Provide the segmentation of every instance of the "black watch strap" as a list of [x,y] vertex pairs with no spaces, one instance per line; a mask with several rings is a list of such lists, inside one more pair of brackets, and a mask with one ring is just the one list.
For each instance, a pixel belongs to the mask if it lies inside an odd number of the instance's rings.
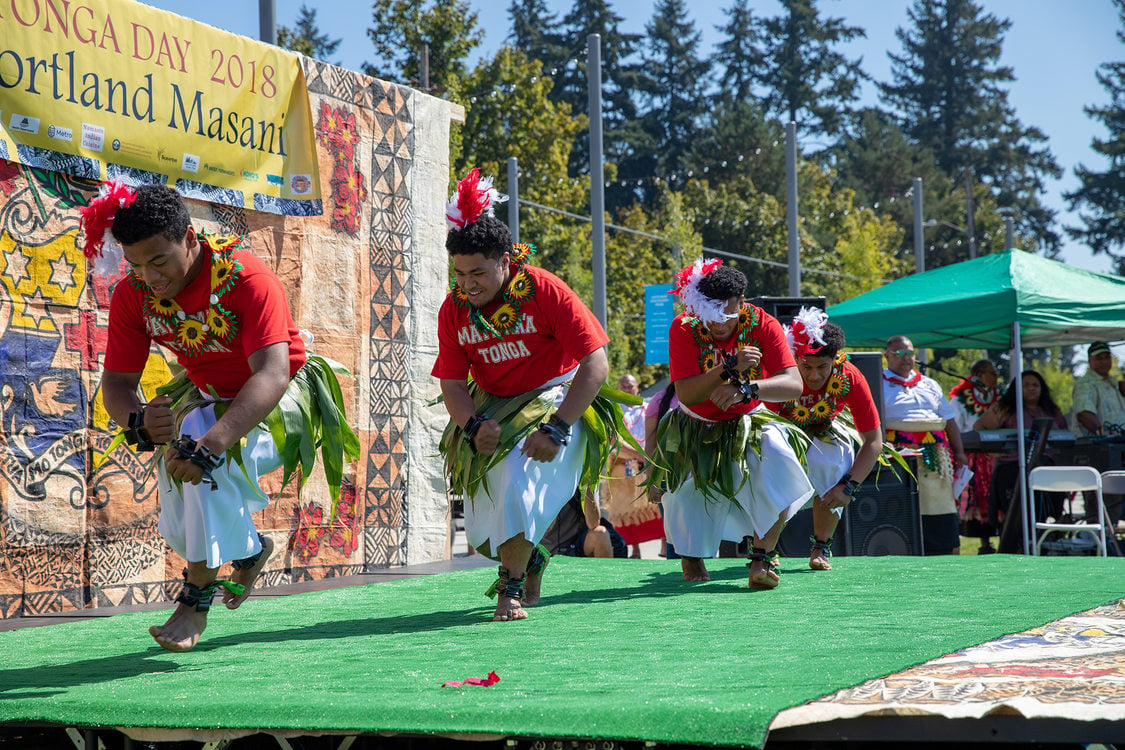
[[849,496],[854,496],[859,487],[859,483],[852,479],[850,473],[845,473],[838,484],[843,484],[843,492]]
[[152,440],[150,435],[144,425],[144,409],[130,413],[128,424],[124,431],[126,442],[133,446],[138,452],[145,452],[155,450],[155,444]]

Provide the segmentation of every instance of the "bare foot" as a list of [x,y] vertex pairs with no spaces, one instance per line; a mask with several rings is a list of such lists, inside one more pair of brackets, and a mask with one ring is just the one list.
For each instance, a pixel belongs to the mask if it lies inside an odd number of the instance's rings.
[[207,624],[207,616],[205,612],[199,612],[193,607],[180,603],[167,621],[163,626],[153,626],[148,629],[150,633],[161,647],[172,652],[184,652],[194,648]]
[[809,567],[813,570],[827,571],[832,569],[827,553],[822,548],[814,547],[810,554]]
[[522,608],[520,599],[508,596],[504,593],[500,593],[498,597],[498,601],[493,618],[494,621],[508,621],[524,619],[528,618],[528,613]]
[[752,560],[749,570],[749,584],[750,588],[761,589],[771,589],[776,587],[781,582],[778,574],[774,572],[769,562],[762,560]]
[[702,558],[692,557],[681,557],[681,563],[683,574],[684,581],[709,581],[710,577]]
[[255,582],[271,555],[274,548],[274,543],[269,537],[262,535],[262,552],[257,561],[252,567],[234,570],[231,577],[232,581],[246,586],[242,595],[236,595],[224,588],[222,590],[223,601],[226,607],[231,610],[237,609],[249,596]]

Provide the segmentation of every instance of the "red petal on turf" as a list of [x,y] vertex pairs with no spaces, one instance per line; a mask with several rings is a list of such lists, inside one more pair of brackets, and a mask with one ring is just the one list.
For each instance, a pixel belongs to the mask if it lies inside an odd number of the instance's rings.
[[442,687],[461,687],[466,685],[477,686],[490,686],[500,681],[499,677],[495,671],[490,671],[486,678],[479,678],[471,677],[467,678],[463,681],[448,681],[442,684]]

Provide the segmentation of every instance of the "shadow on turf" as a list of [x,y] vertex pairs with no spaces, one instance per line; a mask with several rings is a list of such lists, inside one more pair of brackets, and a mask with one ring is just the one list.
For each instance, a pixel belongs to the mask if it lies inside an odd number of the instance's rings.
[[[111,681],[134,676],[176,671],[180,669],[180,665],[165,658],[156,660],[151,657],[160,656],[167,657],[169,652],[156,648],[143,652],[91,659],[56,665],[0,670],[0,700],[9,700],[50,697],[70,687],[99,682]],[[33,688],[32,692],[10,693]]]

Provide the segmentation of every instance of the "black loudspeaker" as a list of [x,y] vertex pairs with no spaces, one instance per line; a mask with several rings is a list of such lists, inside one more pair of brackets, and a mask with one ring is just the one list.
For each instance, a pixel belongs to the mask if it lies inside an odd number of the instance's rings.
[[881,352],[852,352],[848,352],[851,361],[862,373],[868,385],[875,403],[881,424],[885,424],[884,415],[884,408],[882,380],[883,364],[883,356]]
[[[812,508],[804,508],[788,521],[779,538],[777,548],[780,555],[784,557],[807,557],[811,549],[811,537],[813,533]],[[845,556],[849,554],[848,547],[848,541],[844,532],[844,524],[840,523],[837,528],[831,552],[835,556]]]
[[848,554],[872,556],[891,555],[923,555],[921,519],[916,480],[899,467],[897,471],[884,467],[877,477],[871,476],[860,485],[851,503],[846,509],[842,520],[843,536],[847,541]]
[[766,312],[777,319],[783,325],[789,324],[802,307],[815,307],[822,310],[826,310],[826,298],[822,296],[818,297],[774,297],[762,296],[749,299],[750,303],[761,308]]

